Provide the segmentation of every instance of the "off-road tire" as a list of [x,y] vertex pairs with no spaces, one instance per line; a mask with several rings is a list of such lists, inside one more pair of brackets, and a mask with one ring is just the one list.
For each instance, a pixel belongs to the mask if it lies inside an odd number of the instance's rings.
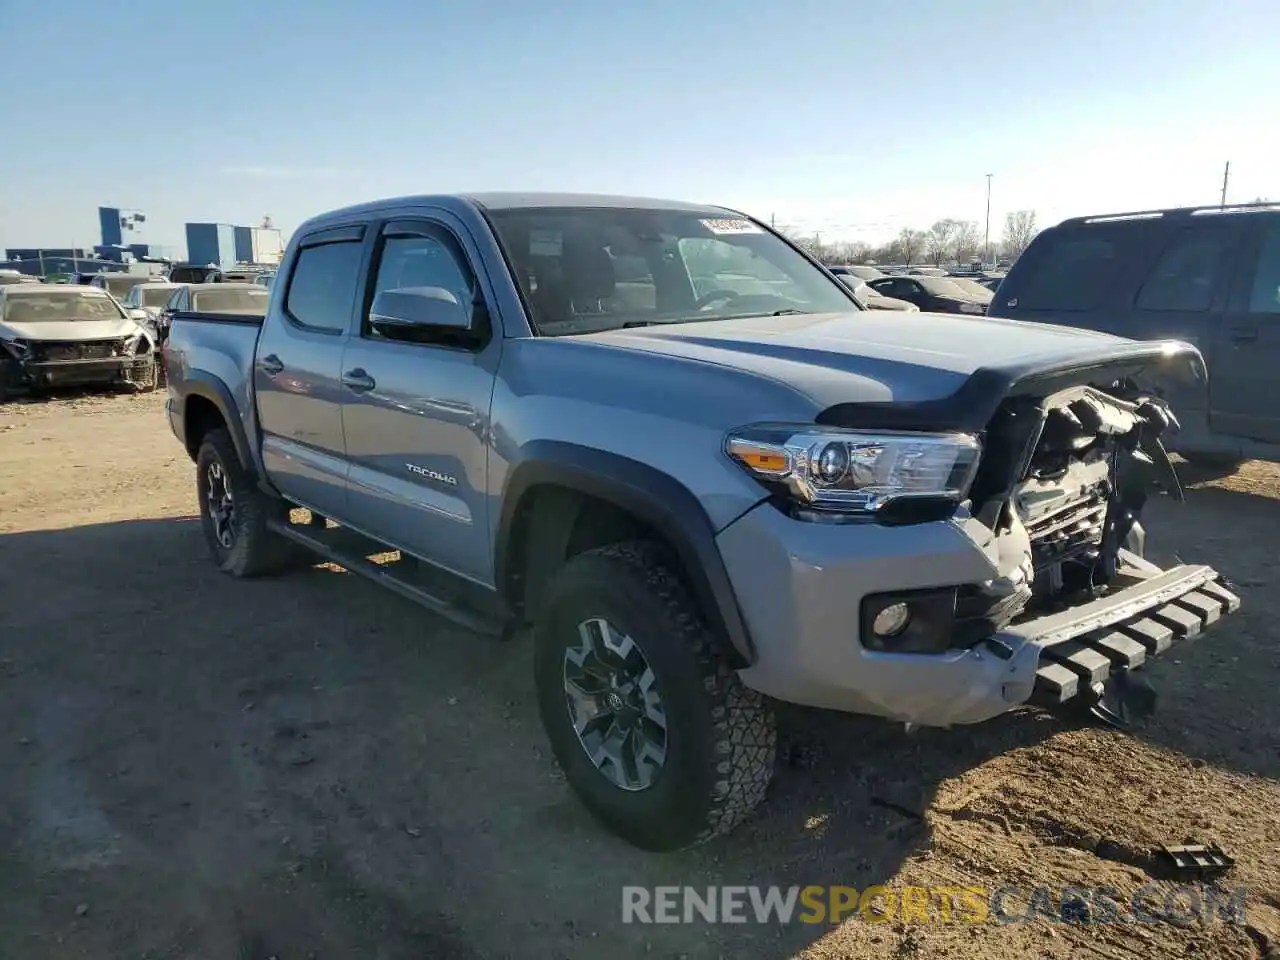
[[[197,490],[202,530],[219,569],[235,577],[254,577],[281,572],[296,564],[302,549],[267,528],[269,517],[287,515],[287,504],[262,492],[244,470],[228,431],[224,427],[207,432],[201,443],[197,456]],[[218,540],[213,519],[207,503],[209,466],[215,462],[220,465],[235,503],[232,546],[227,550]]]
[[[774,770],[777,739],[775,719],[767,698],[744,685],[692,599],[656,544],[633,542],[600,547],[572,558],[555,576],[534,622],[535,680],[543,725],[564,775],[590,811],[609,828],[636,846],[650,850],[676,850],[729,832],[748,817],[764,797]],[[574,729],[566,701],[564,666],[565,649],[578,642],[578,624],[595,617],[606,619],[634,640],[655,675],[667,718],[667,758],[651,786],[639,791],[626,791],[607,778],[590,759]]]

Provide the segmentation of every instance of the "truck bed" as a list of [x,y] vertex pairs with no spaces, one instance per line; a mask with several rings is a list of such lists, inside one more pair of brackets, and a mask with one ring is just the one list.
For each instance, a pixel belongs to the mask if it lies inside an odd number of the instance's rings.
[[173,314],[164,350],[164,360],[169,393],[168,408],[175,431],[179,433],[185,407],[192,397],[201,397],[215,405],[228,425],[245,463],[257,466],[258,458],[255,446],[247,441],[257,433],[252,426],[255,407],[252,384],[257,341],[265,317],[254,315],[179,311]]

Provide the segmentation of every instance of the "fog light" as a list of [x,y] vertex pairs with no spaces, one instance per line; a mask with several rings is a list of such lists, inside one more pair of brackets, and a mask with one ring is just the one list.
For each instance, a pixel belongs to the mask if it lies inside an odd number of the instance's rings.
[[875,634],[881,637],[893,637],[904,631],[910,623],[911,613],[908,604],[904,602],[897,602],[884,607],[873,619],[872,628]]
[[957,591],[954,587],[866,595],[862,600],[859,621],[859,636],[862,646],[869,651],[918,654],[939,653],[947,649],[952,639],[955,617]]

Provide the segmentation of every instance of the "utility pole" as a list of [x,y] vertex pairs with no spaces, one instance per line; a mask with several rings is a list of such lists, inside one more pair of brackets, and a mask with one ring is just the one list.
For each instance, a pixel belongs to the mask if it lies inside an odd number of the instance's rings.
[[986,217],[985,240],[985,246],[984,257],[986,263],[992,263],[990,240],[990,208],[992,179],[993,173],[986,174],[987,184]]
[[1221,196],[1220,206],[1225,207],[1229,177],[1230,167],[1230,162],[1228,161],[1225,166]]

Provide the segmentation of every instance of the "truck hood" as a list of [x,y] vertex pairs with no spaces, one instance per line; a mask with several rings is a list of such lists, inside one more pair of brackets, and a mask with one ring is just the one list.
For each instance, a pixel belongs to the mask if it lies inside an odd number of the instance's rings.
[[7,339],[20,339],[36,341],[87,341],[128,337],[142,329],[136,321],[128,318],[114,320],[68,321],[42,321],[34,323],[24,323],[0,322],[0,337]]
[[812,398],[822,408],[837,404],[925,404],[950,398],[973,380],[984,381],[991,393],[1002,383],[1001,395],[1020,379],[1057,370],[1078,370],[1111,364],[1144,365],[1169,356],[1193,354],[1192,364],[1202,378],[1204,365],[1195,349],[1183,344],[1140,343],[1100,333],[1048,324],[929,313],[897,313],[867,311],[845,314],[815,314],[658,325],[590,334],[579,338],[623,349],[664,354],[744,370],[788,385]]

